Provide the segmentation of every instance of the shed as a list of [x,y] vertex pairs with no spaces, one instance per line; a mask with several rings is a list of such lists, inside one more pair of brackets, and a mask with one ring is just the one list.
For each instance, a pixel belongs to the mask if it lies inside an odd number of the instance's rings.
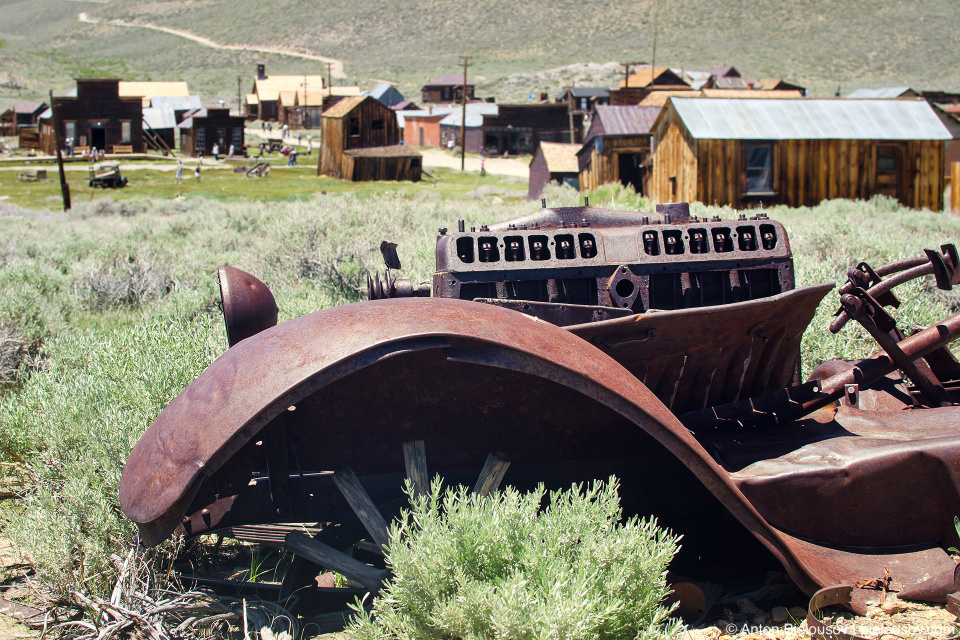
[[[464,87],[464,75],[449,72],[426,83],[421,89],[421,103],[443,103],[462,102]],[[475,85],[467,81],[466,86],[466,101],[473,101]]]
[[[463,105],[450,107],[448,114],[439,122],[440,143],[442,147],[448,148],[461,145],[461,132],[465,135],[464,147],[466,152],[475,153],[480,153],[483,145],[483,135],[484,119],[488,116],[495,117],[499,112],[499,106],[492,103],[467,103],[466,108],[466,125],[461,129],[461,124],[463,120]],[[435,107],[434,114],[439,110]]]
[[400,130],[395,113],[381,102],[369,96],[346,97],[323,113],[321,127],[321,144],[317,174],[357,181],[394,180],[418,181],[421,176],[421,156],[415,149],[400,144]]
[[206,156],[212,155],[213,144],[218,144],[220,154],[227,155],[230,145],[234,146],[236,155],[242,154],[245,149],[245,117],[241,115],[231,115],[229,108],[207,108],[191,113],[184,121],[179,124],[181,153],[190,156],[197,156],[202,152]]
[[580,143],[583,139],[583,114],[570,114],[565,104],[535,104],[533,105],[498,105],[497,115],[483,115],[483,142],[485,153],[492,155],[503,155],[532,154],[542,141],[573,143]]
[[528,200],[533,200],[539,197],[544,187],[551,182],[562,184],[566,183],[575,188],[579,189],[578,167],[577,152],[581,145],[573,143],[564,143],[542,142],[539,147],[530,164],[528,194]]
[[908,207],[941,210],[943,202],[943,162],[945,143],[951,137],[930,106],[922,100],[770,99],[691,99],[672,96],[654,125],[653,194],[656,201],[694,201],[742,208],[758,204],[765,205],[812,206],[831,198],[868,198],[876,194],[892,196]]
[[[65,146],[67,138],[73,138],[75,147],[94,147],[113,153],[115,147],[129,147],[135,152],[145,152],[142,121],[142,97],[120,97],[119,92],[120,79],[115,78],[77,78],[76,96],[53,97],[53,104],[56,110],[60,128],[60,140]],[[40,119],[40,145],[46,155],[56,154],[56,139],[51,115],[45,112]]]
[[403,112],[403,139],[405,144],[410,145],[436,147],[441,147],[440,126],[440,121],[450,114],[446,112],[433,113],[425,110]]
[[582,192],[593,190],[605,183],[618,183],[631,186],[638,194],[647,195],[651,157],[651,129],[661,111],[661,107],[611,105],[598,107],[583,145],[577,153],[580,188]]

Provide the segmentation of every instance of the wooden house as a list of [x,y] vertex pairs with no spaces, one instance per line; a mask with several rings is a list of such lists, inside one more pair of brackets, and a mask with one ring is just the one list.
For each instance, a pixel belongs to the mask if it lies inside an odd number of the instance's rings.
[[[462,102],[464,89],[464,77],[459,74],[452,73],[443,75],[428,82],[421,89],[421,103],[457,103]],[[474,83],[466,82],[466,98],[468,102],[474,100],[474,91],[475,87]]]
[[40,116],[47,110],[48,106],[43,102],[35,101],[37,102],[20,102],[14,103],[13,107],[0,114],[0,123],[6,125],[4,135],[17,135],[20,127],[25,126],[33,126],[38,125]]
[[191,113],[179,125],[181,154],[189,156],[199,156],[202,150],[203,156],[211,156],[214,144],[218,145],[220,155],[227,155],[232,144],[235,149],[235,155],[241,155],[245,149],[244,125],[246,118],[242,115],[231,115],[229,108],[207,108]]
[[152,107],[153,98],[173,98],[188,99],[190,95],[187,83],[182,81],[164,82],[158,82],[150,81],[142,82],[120,81],[118,89],[120,98],[136,97],[141,98],[143,108]]
[[556,96],[555,102],[566,104],[569,112],[571,113],[584,115],[588,118],[594,114],[597,106],[610,104],[610,94],[608,89],[600,87],[571,87],[566,88]]
[[278,121],[280,117],[280,100],[281,92],[294,92],[287,97],[287,106],[292,106],[296,92],[312,92],[323,89],[327,86],[323,75],[280,75],[268,76],[265,71],[265,65],[261,63],[257,65],[257,72],[251,93],[247,95],[247,103],[246,116],[265,121]]
[[412,147],[400,144],[400,130],[395,113],[388,107],[369,95],[345,98],[323,113],[321,127],[321,142],[317,174],[355,181],[400,180],[419,181],[423,165],[421,155]]
[[653,125],[661,111],[660,107],[611,105],[598,107],[597,112],[591,123],[584,143],[577,153],[580,188],[582,192],[593,190],[604,184],[617,183],[631,186],[639,195],[647,195],[651,158],[651,134]]
[[555,182],[559,184],[568,184],[573,187],[579,189],[579,174],[577,152],[581,145],[573,143],[562,143],[542,142],[529,165],[528,200],[533,200],[539,197],[544,187],[551,182]]
[[620,82],[617,89],[610,91],[610,105],[637,105],[652,92],[667,90],[671,91],[692,90],[688,82],[680,75],[668,68],[659,68],[653,69],[648,66],[639,68],[627,76],[626,80]]
[[[76,96],[53,97],[53,102],[60,128],[60,141],[65,145],[68,138],[73,138],[75,147],[95,147],[111,154],[120,151],[145,152],[142,121],[142,101],[140,97],[120,97],[119,92],[119,78],[82,78],[77,80]],[[40,119],[39,135],[41,149],[50,156],[56,153],[56,139],[53,127],[53,118],[46,112]]]
[[942,210],[943,198],[943,162],[945,143],[951,136],[928,104],[921,100],[773,99],[692,99],[672,96],[655,123],[652,192],[655,201],[694,201],[743,208],[758,205],[812,206],[831,198],[867,199],[877,194],[892,196],[908,207]]
[[[467,153],[480,153],[483,147],[484,122],[486,117],[496,117],[499,112],[499,106],[493,103],[479,102],[481,103],[467,103],[466,108],[466,119],[465,126],[461,127],[464,113],[462,105],[454,105],[448,108],[448,114],[439,122],[440,142],[441,146],[447,149],[463,145]],[[434,113],[443,108],[433,108]],[[463,133],[464,141],[460,140]]]
[[569,114],[566,104],[548,104],[526,105],[498,105],[497,115],[483,115],[483,143],[485,152],[489,155],[508,155],[532,154],[542,141],[572,143],[581,143],[583,139],[583,114]]

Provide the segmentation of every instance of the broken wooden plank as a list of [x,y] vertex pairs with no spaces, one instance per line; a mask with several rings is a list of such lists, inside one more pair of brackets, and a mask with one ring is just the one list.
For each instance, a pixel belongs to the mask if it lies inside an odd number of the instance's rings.
[[302,532],[290,532],[285,539],[285,548],[326,569],[338,572],[348,579],[361,585],[375,594],[379,590],[383,581],[389,577],[389,572],[369,566],[352,557],[310,537]]
[[403,451],[407,478],[409,478],[412,484],[414,497],[419,497],[425,494],[429,488],[427,466],[426,461],[424,441],[422,440],[403,442]]
[[487,458],[479,476],[476,484],[473,489],[473,493],[484,496],[497,489],[505,474],[510,464],[510,463],[502,458],[498,454],[490,453]]
[[349,466],[335,471],[333,478],[334,482],[377,545],[382,548],[389,546],[389,529],[386,522],[350,467]]

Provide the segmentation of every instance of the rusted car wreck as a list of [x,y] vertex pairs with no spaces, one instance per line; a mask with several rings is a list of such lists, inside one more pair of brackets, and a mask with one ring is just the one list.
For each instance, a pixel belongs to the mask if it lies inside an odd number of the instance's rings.
[[[625,513],[652,514],[685,538],[674,569],[688,576],[718,580],[717,568],[774,558],[817,606],[845,602],[858,612],[883,590],[823,588],[867,582],[900,585],[900,597],[944,603],[957,589],[949,546],[960,546],[952,521],[960,508],[960,369],[946,346],[960,334],[960,313],[905,337],[884,307],[896,306],[895,285],[931,274],[945,290],[960,282],[956,249],[949,244],[918,258],[880,267],[858,264],[841,287],[835,330],[857,321],[878,341],[877,354],[856,362],[824,362],[806,382],[799,378],[800,337],[834,283],[795,288],[791,247],[783,226],[761,214],[734,220],[696,219],[682,202],[639,213],[583,207],[548,209],[495,225],[438,231],[433,287],[395,276],[400,266],[394,244],[381,245],[388,270],[369,279],[369,300],[313,313],[278,325],[274,298],[259,279],[227,266],[219,271],[230,348],[166,407],[135,447],[122,474],[120,505],[152,545],[179,531],[189,536],[251,525],[304,522],[315,525],[313,537],[295,530],[280,539],[297,557],[276,597],[298,594],[302,606],[332,610],[354,595],[376,588],[388,574],[361,553],[382,553],[388,520],[402,505],[404,476],[421,488],[430,474],[486,492],[502,482],[527,489],[541,482],[553,487],[617,474]],[[340,590],[310,587],[321,568],[338,570],[360,587]]]

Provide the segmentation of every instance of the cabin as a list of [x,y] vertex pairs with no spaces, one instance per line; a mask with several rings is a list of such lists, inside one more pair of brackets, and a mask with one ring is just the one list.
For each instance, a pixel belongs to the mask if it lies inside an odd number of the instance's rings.
[[400,128],[394,111],[371,96],[356,96],[345,98],[323,113],[321,127],[321,142],[317,174],[354,181],[403,180],[420,181],[422,169],[422,158],[419,152],[407,145],[400,144]]
[[626,80],[620,82],[617,89],[610,91],[610,105],[637,105],[652,92],[668,90],[673,91],[692,90],[688,82],[679,74],[668,68],[659,68],[653,69],[648,66],[639,68],[627,76]]
[[227,155],[232,144],[236,155],[242,155],[245,150],[245,117],[241,115],[232,115],[229,108],[206,108],[191,113],[177,126],[180,133],[180,149],[182,154],[188,156],[212,156],[214,143],[218,145],[220,155]]
[[27,126],[34,126],[38,125],[40,116],[47,110],[47,103],[37,101],[35,102],[20,102],[14,103],[13,107],[0,114],[0,123],[3,127],[4,135],[17,135],[20,127]]
[[[463,143],[464,149],[467,153],[480,153],[483,149],[483,134],[485,117],[495,117],[499,112],[499,106],[492,103],[467,103],[466,108],[466,119],[465,126],[461,128],[464,112],[462,105],[450,107],[446,116],[439,122],[440,142],[441,146],[448,149],[461,145],[461,133],[465,139]],[[433,109],[434,113],[438,112],[438,108]]]
[[[421,102],[437,104],[450,103],[458,103],[463,101],[464,85],[464,76],[459,74],[451,73],[443,75],[428,82],[421,89]],[[466,82],[466,100],[469,102],[474,100],[474,91],[475,87],[474,83]]]
[[660,107],[612,105],[598,107],[597,112],[591,123],[584,143],[577,153],[580,190],[585,193],[608,183],[617,183],[632,187],[638,195],[648,195],[651,159],[651,134],[653,125],[661,111]]
[[485,152],[489,155],[505,155],[533,154],[541,142],[583,143],[583,114],[569,114],[566,104],[534,104],[532,105],[498,105],[497,115],[483,115],[483,143]]
[[555,102],[566,104],[570,113],[581,114],[589,119],[595,112],[597,106],[610,104],[610,94],[608,89],[599,87],[567,87],[555,97]]
[[[73,138],[75,147],[95,147],[110,153],[122,151],[145,152],[142,121],[142,99],[138,97],[120,97],[119,92],[120,79],[115,78],[77,78],[76,96],[53,97],[53,104],[59,124],[61,144],[66,145],[67,138]],[[39,135],[39,144],[44,153],[52,156],[57,152],[52,111],[40,118]]]
[[540,196],[544,187],[551,182],[559,184],[567,184],[579,190],[579,174],[577,152],[581,145],[573,143],[564,143],[542,142],[530,163],[528,189],[528,200],[534,200]]
[[326,81],[322,75],[281,75],[267,76],[264,63],[258,63],[253,88],[246,100],[247,104],[246,115],[263,121],[279,121],[280,115],[280,98],[281,92],[294,92],[288,96],[288,106],[292,105],[294,100],[293,96],[298,92],[310,92],[325,89]]
[[773,99],[695,99],[672,96],[653,127],[654,139],[652,194],[656,202],[691,201],[742,208],[780,204],[794,207],[815,205],[828,198],[867,199],[877,194],[893,197],[906,206],[941,211],[944,191],[943,156],[950,134],[928,104],[921,100]]

